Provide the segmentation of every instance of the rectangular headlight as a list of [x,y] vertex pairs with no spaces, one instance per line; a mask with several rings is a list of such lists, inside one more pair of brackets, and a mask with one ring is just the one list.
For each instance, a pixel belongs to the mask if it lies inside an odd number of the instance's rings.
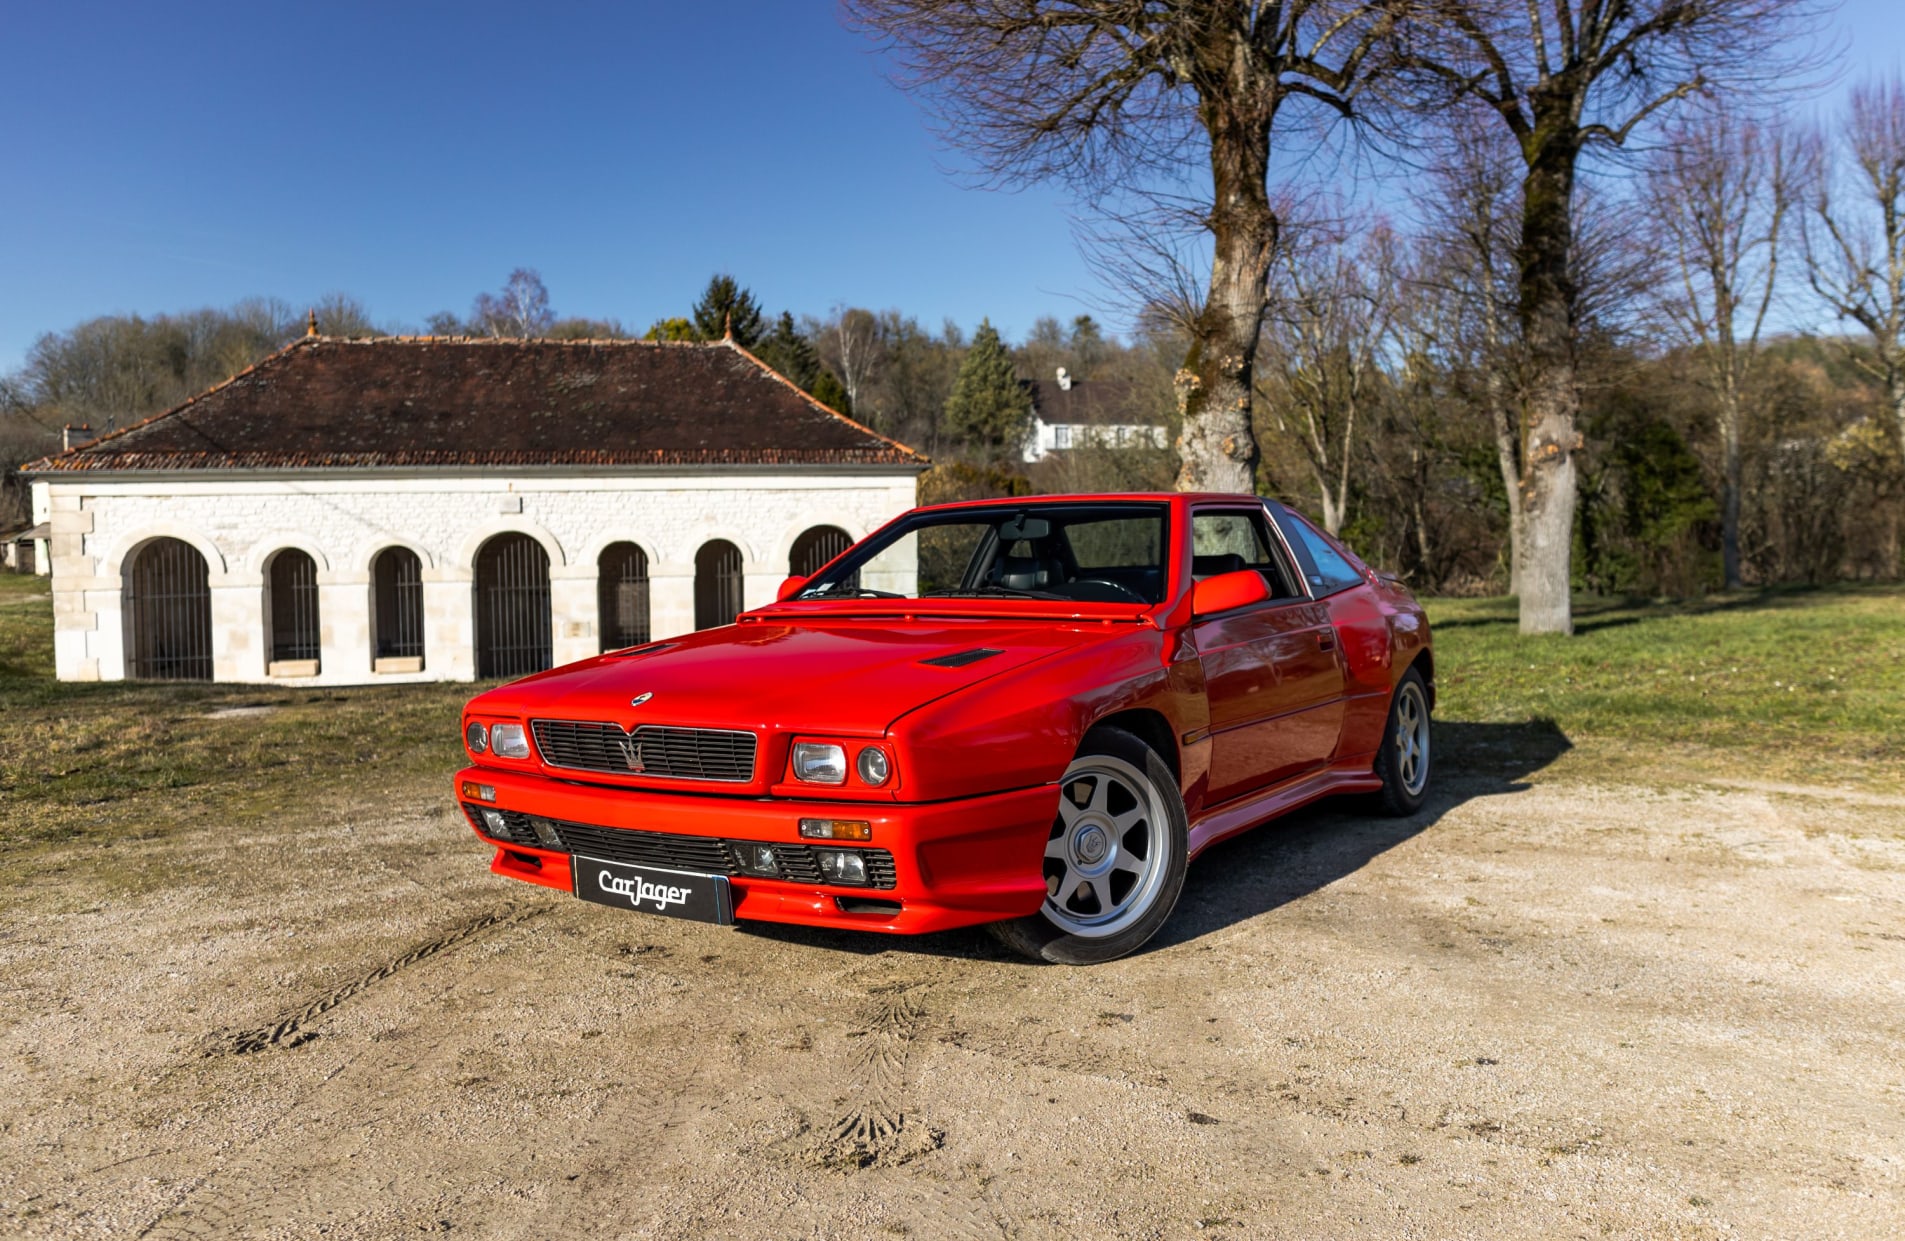
[[814,854],[825,882],[836,884],[864,886],[868,881],[865,860],[860,852],[852,850],[816,848]]
[[[847,773],[846,756],[843,746],[836,744],[797,742],[793,747],[793,766],[796,778],[805,782],[836,785],[845,783]],[[497,746],[492,730],[492,745]]]
[[490,728],[490,750],[496,756],[506,758],[528,758],[531,752],[524,727],[519,723],[497,723]]

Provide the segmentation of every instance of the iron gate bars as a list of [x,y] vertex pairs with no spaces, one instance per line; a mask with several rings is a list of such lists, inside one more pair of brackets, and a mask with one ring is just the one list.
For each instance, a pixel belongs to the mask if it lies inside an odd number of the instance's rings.
[[373,581],[374,649],[376,658],[421,658],[424,654],[422,581],[420,558],[408,548],[390,547],[378,553],[373,563]]
[[521,533],[507,533],[489,540],[478,554],[476,572],[477,666],[480,679],[514,678],[545,670],[553,665],[549,554],[533,539]]
[[315,562],[309,554],[297,549],[283,549],[271,558],[268,574],[270,631],[268,636],[271,662],[319,660],[321,646]]
[[852,540],[846,531],[832,526],[818,526],[806,530],[796,539],[791,550],[789,571],[791,575],[810,577],[852,545]]
[[604,549],[598,561],[598,603],[601,650],[608,651],[643,644],[649,640],[649,586],[647,557],[640,547],[631,542],[616,542]]
[[695,558],[695,626],[697,630],[732,624],[742,607],[742,554],[735,545],[724,540],[712,540],[701,547]]
[[189,543],[163,536],[138,549],[123,576],[128,677],[149,680],[211,680],[213,669],[209,571],[205,559]]

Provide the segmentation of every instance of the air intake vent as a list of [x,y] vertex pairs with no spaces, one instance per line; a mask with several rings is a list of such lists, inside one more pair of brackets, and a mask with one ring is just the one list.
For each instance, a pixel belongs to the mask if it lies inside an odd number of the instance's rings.
[[961,667],[1002,654],[1002,650],[982,647],[923,660],[919,662],[926,665],[946,667]]
[[671,642],[653,642],[623,649],[607,652],[611,657],[620,658],[627,658],[655,653],[668,649],[678,644]]

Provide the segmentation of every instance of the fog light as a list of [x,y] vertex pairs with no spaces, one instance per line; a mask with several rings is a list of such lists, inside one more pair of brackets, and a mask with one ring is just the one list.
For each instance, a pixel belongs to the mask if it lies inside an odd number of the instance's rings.
[[820,819],[800,819],[798,828],[800,837],[812,839],[871,841],[871,827],[868,821]]
[[748,842],[729,842],[738,870],[750,874],[772,877],[780,875],[776,847],[772,845]]
[[797,742],[793,747],[792,758],[796,778],[805,782],[828,784],[843,784],[846,778],[846,758],[844,748],[836,744]]
[[850,850],[815,849],[815,855],[824,879],[829,882],[841,884],[864,885],[867,881],[865,860],[859,852]]
[[552,821],[545,818],[532,816],[529,820],[529,824],[539,843],[550,850],[565,851],[565,846]]
[[462,783],[462,795],[469,798],[493,803],[496,799],[495,787],[467,781]]
[[530,751],[524,727],[520,724],[508,723],[498,723],[490,731],[490,745],[495,756],[506,758],[529,758]]
[[479,721],[471,721],[466,728],[466,745],[473,754],[480,754],[486,752],[488,745],[488,734],[485,725]]
[[487,829],[489,835],[496,838],[507,840],[513,839],[506,820],[502,813],[498,810],[490,808],[483,808],[480,812]]
[[890,762],[885,752],[877,747],[862,748],[857,757],[857,769],[861,779],[867,784],[876,787],[885,783],[890,776]]

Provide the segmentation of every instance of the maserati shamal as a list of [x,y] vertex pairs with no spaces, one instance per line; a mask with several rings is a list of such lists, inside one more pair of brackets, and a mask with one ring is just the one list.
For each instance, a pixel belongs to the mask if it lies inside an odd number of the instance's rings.
[[893,932],[924,932],[987,922],[1009,946],[1039,959],[1079,964],[1110,960],[1142,946],[1171,915],[1191,860],[1209,844],[1328,794],[1360,793],[1389,814],[1414,812],[1428,789],[1434,678],[1428,623],[1412,596],[1282,505],[1243,495],[1132,494],[1030,498],[936,506],[908,512],[731,625],[617,651],[491,689],[468,703],[462,725],[470,763],[455,786],[471,825],[495,851],[492,871],[620,908],[721,923],[747,919]]

